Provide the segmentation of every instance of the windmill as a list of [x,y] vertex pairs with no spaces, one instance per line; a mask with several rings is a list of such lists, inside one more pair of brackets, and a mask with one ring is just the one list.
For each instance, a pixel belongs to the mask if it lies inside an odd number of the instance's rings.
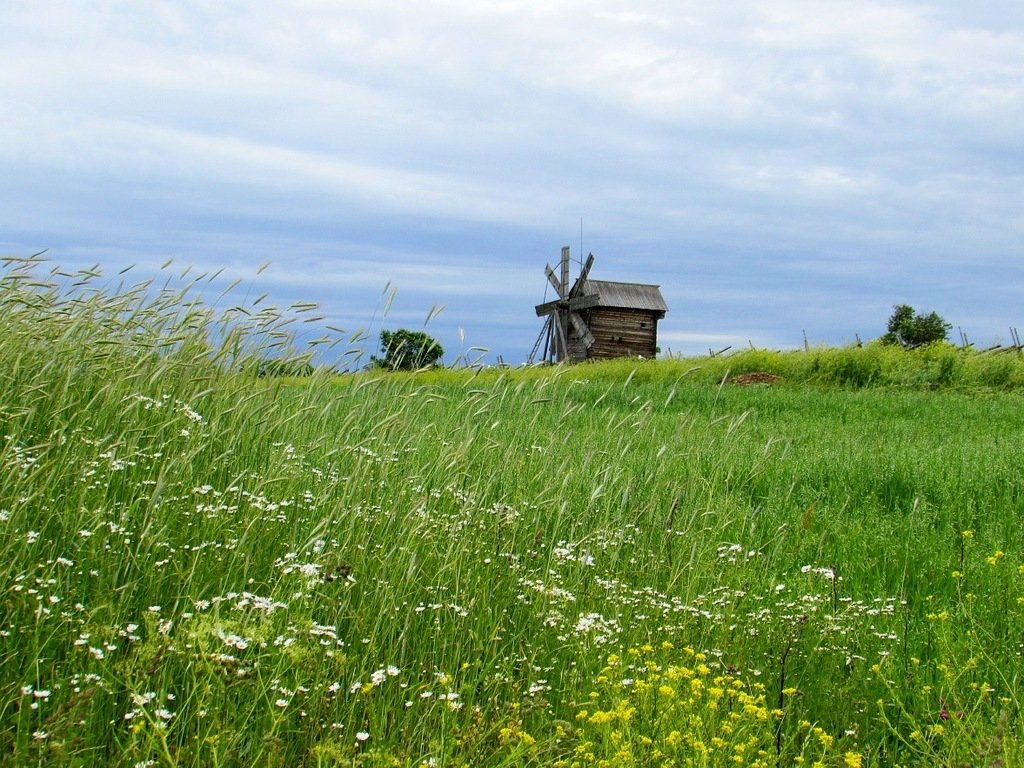
[[579,312],[593,307],[600,303],[597,294],[588,294],[585,290],[588,276],[594,261],[593,255],[589,254],[576,281],[570,287],[570,250],[568,246],[562,248],[560,273],[556,274],[549,264],[545,268],[545,275],[556,293],[557,299],[536,306],[537,317],[545,317],[545,323],[528,360],[532,362],[543,343],[544,349],[541,359],[559,363],[568,359],[584,359],[596,340]]
[[620,357],[654,358],[658,354],[657,337],[658,322],[663,319],[668,309],[658,285],[590,279],[589,275],[594,261],[592,253],[588,256],[575,282],[570,283],[569,247],[563,247],[560,272],[556,273],[549,265],[545,269],[545,275],[558,298],[535,306],[537,316],[546,320],[528,360],[532,364],[543,344],[542,361],[561,362],[579,362]]

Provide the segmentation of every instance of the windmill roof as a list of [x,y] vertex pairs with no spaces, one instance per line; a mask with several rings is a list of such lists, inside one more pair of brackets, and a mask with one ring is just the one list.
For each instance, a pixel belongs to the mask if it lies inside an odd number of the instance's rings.
[[660,286],[655,285],[596,280],[588,279],[582,287],[581,294],[590,295],[596,294],[599,298],[598,306],[646,310],[666,313],[668,308],[660,291]]

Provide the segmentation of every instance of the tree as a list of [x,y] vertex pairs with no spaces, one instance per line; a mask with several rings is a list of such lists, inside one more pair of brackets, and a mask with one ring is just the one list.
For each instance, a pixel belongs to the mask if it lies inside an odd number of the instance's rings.
[[888,321],[887,333],[881,338],[884,344],[898,344],[906,348],[914,347],[938,341],[945,341],[952,324],[946,322],[938,313],[918,314],[909,304],[894,305],[894,310]]
[[424,332],[400,329],[396,331],[382,330],[380,336],[380,345],[383,356],[379,358],[375,356],[371,357],[371,361],[374,366],[391,370],[414,370],[438,365],[444,351],[441,345],[434,339]]

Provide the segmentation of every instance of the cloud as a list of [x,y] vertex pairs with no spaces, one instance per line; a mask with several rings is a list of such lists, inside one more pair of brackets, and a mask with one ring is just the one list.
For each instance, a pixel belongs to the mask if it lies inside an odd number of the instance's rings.
[[[8,171],[0,182],[0,224],[10,251],[50,246],[62,257],[153,265],[171,255],[243,271],[268,259],[285,265],[272,287],[286,295],[308,290],[340,316],[372,315],[374,297],[390,279],[409,300],[409,319],[442,302],[451,321],[509,351],[531,346],[532,308],[544,286],[542,268],[585,222],[585,242],[605,276],[654,282],[682,300],[662,326],[680,342],[715,337],[751,308],[777,307],[760,325],[764,340],[793,336],[809,320],[838,339],[871,325],[895,288],[916,297],[951,295],[951,311],[981,319],[997,313],[984,299],[987,284],[1008,316],[1015,310],[1003,287],[1020,280],[1019,247],[1024,231],[1024,157],[1018,148],[1024,105],[1019,51],[1024,50],[1024,11],[1008,0],[976,8],[948,0],[838,3],[786,0],[721,4],[648,0],[638,3],[516,0],[373,3],[361,1],[98,4],[15,0],[0,11],[0,161]],[[971,286],[958,300],[946,286]]]

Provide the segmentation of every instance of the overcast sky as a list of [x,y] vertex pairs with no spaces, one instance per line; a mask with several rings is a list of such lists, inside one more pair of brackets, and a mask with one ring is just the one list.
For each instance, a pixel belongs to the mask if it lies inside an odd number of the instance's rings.
[[[668,0],[232,1],[4,0],[0,10],[0,254],[24,256],[39,250],[66,267],[100,264],[112,276],[131,263],[141,278],[172,256],[176,268],[218,269],[283,306],[297,299],[318,302],[331,325],[376,336],[382,327],[422,329],[433,306],[445,307],[426,327],[446,347],[448,363],[475,346],[514,364],[525,360],[542,326],[532,307],[552,297],[542,270],[569,244],[575,257],[594,252],[593,278],[660,284],[669,308],[658,339],[664,352],[700,353],[730,345],[778,348],[845,343],[879,336],[895,303],[938,312],[980,346],[1009,339],[1009,328],[1024,322],[1024,4],[1017,0],[722,0]],[[398,290],[384,317],[387,285]]]

